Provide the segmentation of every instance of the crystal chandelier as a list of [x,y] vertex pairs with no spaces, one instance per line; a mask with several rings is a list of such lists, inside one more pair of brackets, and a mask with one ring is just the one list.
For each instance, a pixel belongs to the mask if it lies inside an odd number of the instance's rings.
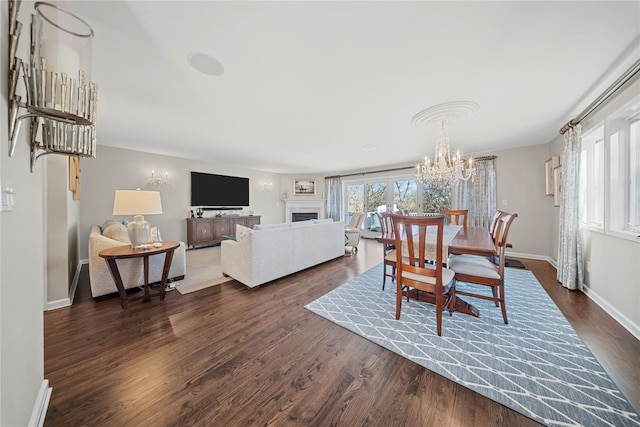
[[447,123],[447,119],[442,119],[438,121],[440,129],[435,148],[435,156],[432,161],[427,157],[416,166],[416,178],[421,183],[431,183],[440,186],[448,184],[449,186],[457,185],[460,180],[466,181],[470,179],[473,181],[476,174],[476,169],[471,156],[467,159],[462,159],[459,150],[453,159],[450,154],[450,141],[445,127]]

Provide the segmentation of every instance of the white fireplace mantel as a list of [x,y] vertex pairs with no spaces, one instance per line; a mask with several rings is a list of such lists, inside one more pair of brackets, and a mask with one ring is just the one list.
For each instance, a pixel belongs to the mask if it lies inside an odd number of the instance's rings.
[[305,213],[317,213],[320,220],[326,218],[325,205],[325,200],[321,199],[285,199],[284,201],[286,208],[286,222],[292,222],[292,213],[296,212]]

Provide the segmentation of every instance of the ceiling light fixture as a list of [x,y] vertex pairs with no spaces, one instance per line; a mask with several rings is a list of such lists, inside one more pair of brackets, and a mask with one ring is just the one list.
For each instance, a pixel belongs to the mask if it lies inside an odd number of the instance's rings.
[[224,74],[224,67],[222,63],[218,60],[212,56],[208,54],[199,52],[190,53],[187,57],[187,60],[192,67],[204,74],[212,76],[220,76]]
[[440,104],[422,111],[417,114],[412,118],[412,122],[417,125],[426,124],[439,127],[439,133],[436,140],[435,155],[432,162],[427,156],[416,165],[416,179],[421,183],[431,183],[439,186],[446,185],[456,185],[461,181],[473,180],[476,174],[476,169],[471,156],[463,160],[459,150],[453,158],[450,153],[450,141],[446,128],[452,122],[472,114],[478,109],[478,103],[462,101]]

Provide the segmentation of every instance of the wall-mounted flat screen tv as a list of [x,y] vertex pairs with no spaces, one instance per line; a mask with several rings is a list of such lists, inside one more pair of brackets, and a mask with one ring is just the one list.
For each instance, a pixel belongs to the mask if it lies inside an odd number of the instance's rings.
[[249,206],[249,178],[220,175],[191,171],[191,206],[196,206],[223,207],[228,208],[245,206]]

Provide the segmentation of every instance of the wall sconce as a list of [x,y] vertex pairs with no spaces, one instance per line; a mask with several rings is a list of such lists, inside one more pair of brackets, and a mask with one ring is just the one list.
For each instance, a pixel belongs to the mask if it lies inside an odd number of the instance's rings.
[[271,191],[273,187],[273,183],[269,181],[265,181],[263,184],[263,191]]
[[168,172],[164,172],[164,179],[155,176],[155,173],[152,169],[151,174],[151,179],[149,180],[149,184],[155,185],[168,184]]
[[[90,75],[93,29],[81,18],[50,3],[35,2],[34,7],[36,14],[31,16],[31,28],[30,59],[28,63],[16,56],[22,25],[17,19],[21,2],[17,0],[8,1],[9,13],[9,99],[8,106],[9,156],[13,155],[23,119],[30,119],[31,172],[39,156],[52,153],[93,158],[96,152],[96,137],[95,122],[97,99],[97,85],[89,80]],[[24,98],[16,93],[21,74],[24,82]],[[19,115],[21,109],[27,110],[25,114]]]

